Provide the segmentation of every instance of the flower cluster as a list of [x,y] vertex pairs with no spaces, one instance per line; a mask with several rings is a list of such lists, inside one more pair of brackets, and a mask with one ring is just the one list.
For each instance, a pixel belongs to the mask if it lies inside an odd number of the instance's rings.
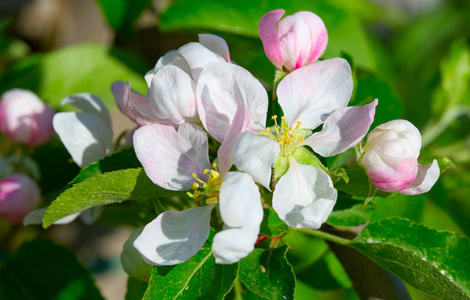
[[[151,181],[165,190],[184,191],[192,201],[189,209],[181,211],[165,211],[133,235],[133,247],[147,263],[154,265],[174,265],[188,260],[197,253],[208,239],[212,226],[218,229],[210,243],[217,264],[235,264],[254,249],[263,219],[263,208],[273,209],[286,224],[294,228],[319,229],[334,209],[338,196],[331,173],[322,163],[323,157],[335,156],[354,147],[356,151],[356,163],[369,175],[371,184],[386,192],[398,192],[409,195],[427,192],[440,176],[436,160],[430,165],[418,165],[418,158],[421,145],[421,134],[411,123],[398,119],[381,125],[371,131],[364,146],[362,141],[366,136],[373,122],[378,99],[362,106],[348,106],[353,90],[352,70],[347,61],[341,58],[319,60],[327,47],[328,35],[323,21],[312,12],[299,12],[281,19],[285,10],[273,10],[260,19],[258,30],[267,56],[283,76],[276,76],[273,93],[284,115],[268,115],[268,93],[260,82],[247,70],[231,62],[227,43],[222,38],[209,34],[199,35],[199,42],[190,43],[163,56],[145,76],[149,88],[146,96],[133,92],[130,82],[115,82],[111,88],[118,106],[122,113],[137,124],[132,140],[136,155]],[[82,112],[58,113],[54,118],[54,127],[75,161],[82,167],[114,151],[109,113],[99,99],[89,94],[77,94],[64,99],[62,103],[76,105]],[[132,267],[135,256],[129,254],[122,257],[126,268],[146,279],[147,275]]]
[[[335,156],[361,143],[374,120],[377,99],[366,105],[348,107],[353,88],[352,72],[348,62],[340,57],[318,61],[325,50],[328,39],[327,31],[321,19],[311,12],[300,12],[280,20],[285,11],[277,10],[267,13],[261,20],[258,28],[266,54],[280,72],[289,73],[279,82],[275,82],[277,100],[283,112],[283,116],[268,115],[268,95],[261,83],[246,70],[230,62],[228,46],[224,40],[214,35],[199,35],[199,43],[190,43],[163,56],[145,77],[149,89],[148,96],[142,96],[130,90],[130,83],[116,82],[112,88],[120,110],[140,126],[133,135],[134,149],[148,177],[157,185],[167,190],[184,191],[194,200],[194,207],[181,211],[165,211],[142,230],[133,244],[145,261],[154,265],[173,265],[186,261],[196,254],[209,237],[212,217],[223,224],[212,240],[212,250],[217,264],[231,264],[248,255],[254,248],[263,218],[263,206],[274,209],[282,220],[291,227],[317,229],[326,221],[337,200],[338,192],[335,188],[329,171],[318,158]],[[417,130],[405,131],[395,120],[393,125],[383,124],[371,132],[364,147],[359,146],[359,161],[370,176],[372,184],[385,191],[413,194],[428,191],[440,175],[437,163],[430,166],[417,166],[419,150]],[[266,128],[266,120],[273,125]]]

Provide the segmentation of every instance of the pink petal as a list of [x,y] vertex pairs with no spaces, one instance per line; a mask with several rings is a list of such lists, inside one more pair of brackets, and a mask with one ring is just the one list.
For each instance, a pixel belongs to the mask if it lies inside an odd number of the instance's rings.
[[374,119],[375,109],[378,103],[377,99],[367,105],[341,108],[330,115],[324,123],[322,131],[313,134],[305,140],[304,145],[310,146],[315,152],[325,157],[333,156],[343,152],[359,143],[366,135]]
[[429,191],[437,181],[439,177],[440,173],[439,165],[435,159],[431,165],[418,165],[418,170],[416,178],[406,189],[399,192],[406,195],[415,195],[425,193]]
[[268,58],[278,69],[282,69],[283,61],[283,56],[281,50],[281,46],[279,38],[277,26],[281,18],[284,14],[285,10],[281,9],[277,9],[269,12],[264,15],[259,22],[258,29],[259,34],[261,40],[263,44],[264,50]]
[[208,143],[207,136],[203,130],[196,125],[188,123],[183,123],[179,127],[177,132],[174,127],[168,125],[158,124],[145,125],[135,131],[133,139],[135,152],[139,160],[142,164],[147,175],[154,183],[168,190],[189,190],[194,182],[196,182],[192,174],[195,173],[201,180],[207,180],[207,175],[203,174],[203,171],[210,168],[208,153]]
[[227,136],[219,148],[217,153],[219,162],[220,172],[223,178],[233,164],[232,155],[233,150],[235,145],[243,132],[247,129],[250,122],[250,113],[246,106],[247,105],[246,100],[242,94],[239,86],[237,82],[235,82],[235,97],[239,105],[236,113],[233,119],[229,130]]
[[353,88],[351,69],[347,61],[341,58],[334,58],[312,64],[294,71],[287,75],[280,83],[277,90],[278,99],[286,118],[287,123],[294,126],[298,120],[302,122],[301,128],[314,129],[325,121],[330,114],[339,109],[346,107],[351,95]]
[[290,71],[306,66],[312,63],[322,56],[327,46],[328,38],[326,28],[322,20],[316,15],[313,13],[304,11],[295,13],[294,15],[283,18],[279,23],[279,37],[285,68]]
[[140,95],[131,90],[129,81],[124,83],[121,81],[115,81],[111,87],[114,97],[119,108],[122,113],[126,115],[129,119],[141,126],[154,123],[160,120],[153,114],[150,106],[150,102],[149,98]]
[[222,38],[212,34],[200,34],[198,35],[199,39],[199,43],[213,52],[224,58],[226,62],[230,62],[230,58],[229,49],[227,44],[226,41]]

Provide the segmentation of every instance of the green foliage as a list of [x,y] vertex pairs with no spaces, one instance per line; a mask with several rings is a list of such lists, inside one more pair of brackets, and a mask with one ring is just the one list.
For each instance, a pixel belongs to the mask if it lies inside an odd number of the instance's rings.
[[288,262],[286,258],[287,247],[283,246],[278,248],[265,250],[261,249],[256,249],[239,262],[239,276],[241,280],[248,289],[257,295],[267,299],[293,299],[294,295],[295,281],[295,276],[292,267]]
[[433,230],[405,219],[393,218],[369,224],[357,238],[348,244],[361,252],[383,267],[392,272],[427,294],[439,299],[470,299],[470,283],[468,271],[470,267],[470,261],[466,258],[470,250],[470,240],[452,233]]
[[138,18],[144,9],[148,6],[151,1],[149,0],[132,0],[97,0],[98,3],[101,9],[112,28],[121,33],[127,35],[132,34],[133,30],[133,26],[135,22]]
[[369,221],[372,214],[378,207],[375,203],[370,203],[363,208],[363,203],[352,199],[348,197],[341,197],[341,194],[337,200],[334,210],[330,215],[326,223],[332,226],[341,227],[353,227],[358,226],[364,224]]
[[276,237],[281,236],[287,233],[288,231],[288,226],[282,221],[274,210],[265,208],[264,211],[264,216],[260,229],[260,233],[269,237]]
[[0,299],[46,299],[69,300],[81,299],[88,300],[103,299],[95,285],[91,273],[82,266],[77,260],[74,254],[70,252],[66,249],[46,239],[38,239],[24,244],[11,259],[10,259],[0,268]]
[[98,95],[108,107],[115,107],[115,102],[110,90],[111,84],[115,81],[120,80],[124,81],[128,80],[132,82],[133,88],[146,94],[147,86],[142,75],[149,69],[144,62],[138,57],[116,48],[110,48],[96,44],[81,44],[83,45],[72,46],[45,54],[36,54],[25,59],[12,66],[2,77],[0,83],[0,93],[13,88],[22,88],[32,90],[43,100],[57,109],[60,105],[60,101],[65,97],[75,93],[87,92]]
[[125,300],[142,300],[143,297],[148,287],[148,283],[146,282],[140,281],[140,280],[129,277],[127,283],[127,291],[125,296]]
[[130,200],[145,200],[176,195],[180,195],[182,192],[169,191],[156,186],[147,176],[142,168],[137,168],[133,169],[125,169],[94,176],[76,184],[72,187],[66,190],[55,199],[44,214],[43,223],[44,228],[48,227],[54,222],[64,217],[84,210],[95,206],[115,203]]
[[[374,188],[368,176],[365,171],[361,167],[356,169],[348,169],[347,173],[349,180],[348,184],[347,182],[340,180],[335,184],[335,188],[340,191],[342,191],[352,196],[366,197],[371,196],[372,190]],[[376,196],[386,197],[390,195],[390,193],[385,192],[378,190],[375,193]]]
[[175,266],[160,266],[153,269],[149,284],[149,287],[143,299],[222,299],[230,290],[236,277],[238,268],[237,264],[227,265],[217,265],[213,256],[211,248],[203,247],[196,255],[186,262]]

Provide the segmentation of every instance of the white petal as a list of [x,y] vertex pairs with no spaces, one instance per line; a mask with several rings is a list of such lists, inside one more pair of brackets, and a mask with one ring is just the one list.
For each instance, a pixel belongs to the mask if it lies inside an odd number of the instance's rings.
[[313,134],[305,140],[304,145],[310,146],[315,152],[325,157],[333,156],[343,152],[359,143],[364,138],[368,131],[370,126],[374,120],[375,110],[378,101],[374,100],[372,103],[362,106],[347,107],[339,109],[329,116],[323,126],[322,131]]
[[95,114],[70,112],[58,113],[54,116],[53,123],[54,130],[57,132],[62,142],[76,163],[82,168],[112,153],[113,149],[113,132],[110,124]]
[[268,99],[266,91],[258,80],[252,76],[249,72],[241,67],[232,64],[224,63],[214,63],[206,65],[201,75],[196,90],[199,114],[201,120],[204,126],[211,136],[215,138],[218,142],[223,142],[227,134],[238,107],[236,84],[238,84],[242,95],[246,98],[247,104],[251,117],[249,129],[256,132],[265,128],[265,123],[268,105]]
[[124,82],[120,81],[115,81],[111,87],[111,89],[119,109],[124,114],[131,120],[141,126],[147,124],[151,124],[160,120],[153,114],[150,105],[150,98],[140,95],[132,90],[131,91],[131,86],[129,81]]
[[151,103],[152,109],[157,117],[161,119],[168,120],[175,124],[181,124],[186,121],[191,122],[197,122],[198,120],[197,107],[195,93],[195,84],[188,74],[179,68],[175,66],[168,65],[161,68],[153,78],[150,90]]
[[435,159],[431,165],[418,165],[418,172],[415,180],[409,185],[407,189],[399,192],[406,195],[415,195],[425,193],[429,191],[437,181],[439,177],[440,173],[439,165]]
[[181,263],[189,259],[199,251],[209,236],[211,212],[215,205],[209,205],[202,207],[195,207],[180,212],[172,211],[167,211],[161,214],[154,220],[146,225],[141,235],[134,241],[134,246],[140,253],[143,259],[150,264],[157,265],[173,265]]
[[220,189],[219,201],[221,218],[226,225],[230,227],[240,227],[257,223],[260,214],[263,214],[260,197],[259,189],[251,177],[247,174],[239,172],[229,172],[225,177]]
[[252,176],[254,180],[261,184],[269,190],[269,187],[271,179],[272,167],[279,154],[280,150],[278,143],[268,137],[259,135],[251,132],[244,132],[236,143],[232,152],[232,160],[239,170],[246,172]]
[[148,71],[146,75],[145,74],[145,79],[147,83],[149,88],[151,87],[151,83],[154,75],[164,66],[168,65],[172,65],[177,67],[181,69],[189,75],[191,76],[191,68],[186,60],[181,54],[174,50],[168,52],[158,60],[155,66],[152,70]]
[[111,124],[111,119],[108,110],[104,104],[97,96],[87,93],[79,93],[67,97],[61,100],[61,105],[72,105],[80,109],[82,112],[87,113],[95,114],[101,118],[108,123]]
[[217,233],[214,237],[212,245],[213,254],[215,258],[215,262],[218,264],[232,264],[249,255],[254,250],[254,246],[257,240],[260,227],[259,223],[239,228],[224,227],[223,231]]
[[191,73],[193,78],[195,82],[198,82],[199,77],[204,67],[208,64],[212,62],[225,62],[224,58],[213,52],[208,49],[199,43],[192,42],[185,45],[179,48],[178,51],[187,61],[191,69]]
[[273,207],[281,219],[285,221],[291,227],[301,228],[318,229],[322,223],[326,221],[336,202],[337,194],[330,177],[324,171],[309,165],[298,164],[293,157],[289,157],[289,168],[285,175],[283,175],[277,184],[273,196]]
[[202,180],[207,179],[207,175],[203,174],[204,169],[211,169],[208,154],[208,141],[206,133],[199,127],[195,125],[187,123],[182,123],[177,132],[173,126],[158,124],[154,124],[143,126],[136,130],[133,137],[134,147],[137,157],[142,164],[147,175],[154,183],[168,190],[189,190],[192,184],[196,181],[192,175],[194,172]]
[[353,88],[351,69],[347,61],[341,58],[334,58],[315,63],[296,70],[287,75],[280,83],[277,90],[278,99],[286,118],[287,123],[295,126],[298,120],[302,122],[301,128],[314,129],[326,120],[327,117],[335,111],[340,108],[346,107],[351,95]]
[[[41,225],[44,214],[47,208],[41,208],[43,209],[38,209],[31,212],[27,215],[25,217],[23,221],[23,225],[25,226],[32,225]],[[62,218],[58,220],[53,223],[55,225],[59,225],[68,224],[75,220],[80,214],[80,212]]]
[[230,62],[230,58],[229,49],[227,44],[226,41],[222,38],[212,34],[200,34],[198,35],[199,39],[199,43],[213,52],[224,58],[226,62]]

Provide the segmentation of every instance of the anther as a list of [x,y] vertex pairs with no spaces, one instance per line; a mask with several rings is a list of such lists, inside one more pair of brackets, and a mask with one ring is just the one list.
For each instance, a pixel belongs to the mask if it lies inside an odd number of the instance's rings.
[[199,184],[195,182],[194,182],[191,187],[194,191],[195,190],[199,188]]
[[270,118],[273,120],[277,119],[277,115],[274,115]]
[[209,171],[210,170],[206,169],[202,172],[205,174],[209,173]]
[[212,165],[212,169],[213,167],[215,169],[217,165],[215,164],[217,163],[213,163]]
[[304,136],[301,136],[300,141],[300,143],[303,143],[305,139],[304,140]]
[[218,198],[216,197],[211,197],[210,199],[209,197],[206,201],[206,204],[216,204],[218,202]]

